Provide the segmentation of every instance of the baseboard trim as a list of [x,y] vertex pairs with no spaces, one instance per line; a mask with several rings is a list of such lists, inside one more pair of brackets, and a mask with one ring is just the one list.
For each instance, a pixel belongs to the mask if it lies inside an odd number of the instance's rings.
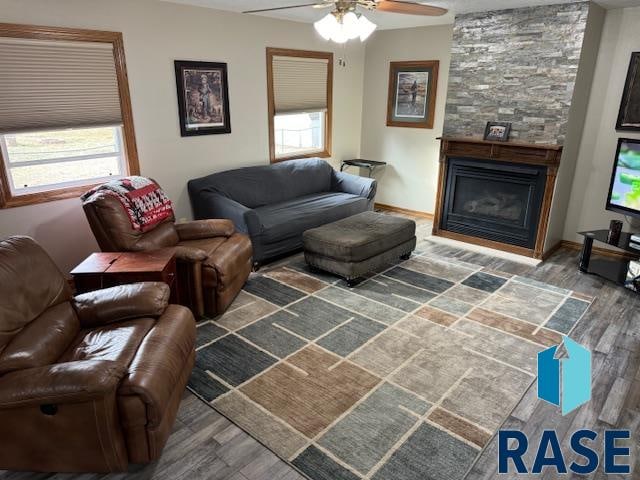
[[542,258],[543,261],[545,261],[562,248],[563,248],[563,241],[559,241],[549,249],[543,253]]
[[434,214],[426,212],[419,211],[402,208],[380,203],[375,203],[375,208],[381,210],[399,213],[415,216],[420,218],[424,218],[430,220],[434,220]]
[[[621,259],[627,259],[634,260],[638,258],[638,255],[635,255],[628,253],[620,251],[616,251],[609,249],[595,246],[592,248],[592,252],[599,255],[612,258]],[[582,244],[578,242],[566,240],[563,240],[559,243],[561,244],[561,248],[565,248],[577,251],[582,251]]]

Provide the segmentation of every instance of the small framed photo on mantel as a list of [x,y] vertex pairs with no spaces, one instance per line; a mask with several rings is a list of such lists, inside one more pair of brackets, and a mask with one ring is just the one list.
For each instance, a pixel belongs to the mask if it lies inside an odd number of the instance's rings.
[[228,87],[227,64],[223,63],[192,61],[174,61],[175,67],[181,136],[189,136],[231,133]]
[[489,141],[497,141],[504,142],[508,141],[509,136],[511,128],[511,123],[503,122],[487,122],[484,135],[484,140]]
[[438,75],[439,61],[407,61],[405,62],[391,62],[389,82],[387,116],[387,126],[432,129],[434,125],[434,119],[436,102]]

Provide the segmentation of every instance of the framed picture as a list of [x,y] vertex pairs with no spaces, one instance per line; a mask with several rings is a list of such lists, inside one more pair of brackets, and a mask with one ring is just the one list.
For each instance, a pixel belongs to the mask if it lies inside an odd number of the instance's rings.
[[616,127],[617,130],[630,131],[640,131],[640,52],[634,52],[632,54],[618,117]]
[[175,65],[181,136],[188,136],[231,133],[227,70],[227,63],[221,63],[190,61],[174,61]]
[[388,95],[387,126],[433,129],[436,101],[439,61],[408,61],[406,62],[391,62]]
[[484,140],[493,141],[500,141],[505,142],[508,140],[511,127],[511,123],[503,122],[487,122],[484,135]]

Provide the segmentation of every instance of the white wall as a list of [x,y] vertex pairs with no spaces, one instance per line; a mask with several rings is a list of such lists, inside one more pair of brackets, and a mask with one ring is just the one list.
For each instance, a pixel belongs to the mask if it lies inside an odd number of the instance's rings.
[[[425,27],[377,32],[367,43],[362,124],[362,158],[385,161],[389,164],[375,176],[379,180],[377,202],[403,208],[430,213],[434,213],[438,174],[440,142],[436,138],[442,134],[452,42],[452,25]],[[434,129],[386,127],[387,103],[390,61],[440,60]]]
[[583,39],[582,49],[568,119],[561,161],[558,171],[544,250],[548,251],[558,244],[563,238],[568,206],[573,194],[572,186],[580,153],[580,145],[585,131],[587,110],[593,86],[597,60],[599,53],[604,21],[606,13],[603,8],[592,2],[589,6],[589,11]]
[[607,228],[611,219],[623,217],[605,210],[605,206],[618,138],[623,137],[640,139],[640,134],[627,132],[616,132],[615,126],[623,91],[631,53],[640,50],[640,7],[607,11],[585,123],[571,194],[563,235],[565,239],[579,241],[580,237],[576,235],[577,231],[599,228]]
[[[364,47],[355,41],[345,48],[325,42],[314,32],[312,25],[147,0],[0,0],[0,22],[110,30],[123,32],[137,141],[142,174],[156,179],[174,201],[178,217],[191,217],[186,186],[189,179],[232,168],[268,163],[267,99],[266,94],[266,46],[329,51],[335,51],[334,96],[333,164],[344,158],[358,157],[360,148]],[[179,131],[173,60],[228,61],[232,134],[181,138]],[[43,244],[63,270],[67,271],[97,247],[88,227],[78,199],[67,200],[0,211],[0,237],[15,234],[30,234]],[[339,58],[347,60],[346,68],[336,65]]]

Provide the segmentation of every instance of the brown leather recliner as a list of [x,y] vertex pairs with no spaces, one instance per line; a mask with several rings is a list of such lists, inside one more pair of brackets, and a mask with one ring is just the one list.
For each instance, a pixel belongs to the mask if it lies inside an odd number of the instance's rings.
[[252,247],[250,239],[245,235],[238,233],[230,220],[202,220],[176,224],[173,217],[161,223],[151,230],[143,233],[134,229],[126,212],[118,200],[111,195],[99,191],[83,202],[83,207],[91,228],[102,251],[112,252],[121,251],[144,251],[176,246],[176,255],[178,262],[178,278],[182,303],[189,305],[197,315],[205,315],[215,316],[224,312],[233,301],[244,285],[252,269]]
[[54,472],[109,472],[126,470],[129,463],[147,463],[159,457],[172,428],[180,401],[194,363],[195,321],[188,308],[168,304],[169,289],[164,283],[140,283],[91,292],[73,298],[67,281],[46,253],[29,237],[13,237],[0,242],[0,469]]

